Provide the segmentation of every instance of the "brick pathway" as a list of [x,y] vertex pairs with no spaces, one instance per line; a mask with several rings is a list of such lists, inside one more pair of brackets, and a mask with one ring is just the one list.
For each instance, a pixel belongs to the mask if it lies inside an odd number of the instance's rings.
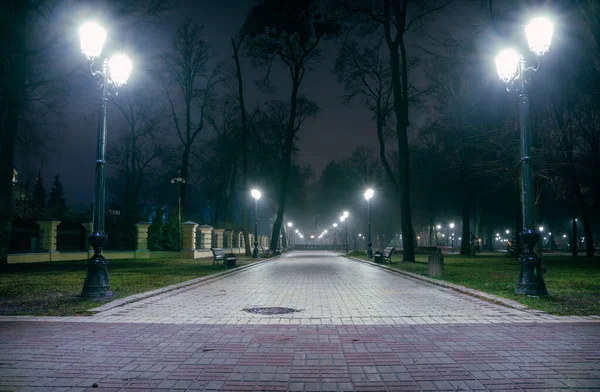
[[[88,317],[50,318],[0,318],[0,391],[133,391],[152,390],[303,391],[548,390],[600,390],[600,323],[575,321],[584,319],[543,316],[499,306],[446,289],[408,279],[378,268],[326,254],[295,253],[219,280],[163,294]],[[240,310],[252,305],[293,307],[303,311],[281,316],[258,316]]]

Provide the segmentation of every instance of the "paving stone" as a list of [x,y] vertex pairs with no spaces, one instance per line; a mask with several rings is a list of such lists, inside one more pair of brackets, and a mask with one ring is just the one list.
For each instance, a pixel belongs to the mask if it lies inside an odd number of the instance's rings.
[[[167,293],[89,317],[49,318],[0,318],[0,391],[24,390],[47,391],[201,391],[304,391],[543,390],[600,390],[600,325],[598,318],[565,318],[535,315],[519,310],[509,309],[421,282],[417,282],[368,265],[325,254],[297,253],[210,283]],[[291,315],[259,316],[242,313],[241,308],[249,306],[278,306],[304,309]]]

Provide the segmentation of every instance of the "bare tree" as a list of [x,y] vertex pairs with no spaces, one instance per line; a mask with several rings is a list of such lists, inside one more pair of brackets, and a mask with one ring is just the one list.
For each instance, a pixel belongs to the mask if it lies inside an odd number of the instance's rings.
[[272,88],[269,78],[271,68],[276,60],[288,71],[291,81],[291,90],[283,137],[281,171],[277,195],[278,199],[277,216],[273,225],[270,249],[276,250],[285,212],[290,170],[296,135],[302,122],[299,118],[299,90],[307,71],[322,58],[319,45],[323,39],[336,33],[336,27],[332,20],[328,18],[321,2],[315,0],[301,1],[288,0],[282,1],[271,0],[253,7],[249,14],[244,27],[249,37],[245,45],[247,52],[257,65],[266,67],[267,72],[262,84],[262,88]]
[[248,211],[249,205],[247,198],[248,192],[248,149],[250,128],[248,122],[248,115],[246,107],[243,75],[240,60],[240,51],[247,36],[243,28],[236,38],[232,38],[231,41],[235,66],[235,76],[237,91],[237,100],[239,105],[241,134],[241,143],[240,148],[242,152],[242,168],[241,172],[242,192],[244,196],[242,199],[242,228],[243,232],[246,256],[251,256],[252,252],[249,237]]
[[346,3],[345,7],[349,12],[348,25],[362,37],[374,34],[378,36],[383,36],[389,55],[393,101],[393,108],[395,116],[395,135],[397,144],[398,158],[397,164],[398,170],[397,178],[389,178],[394,182],[398,195],[401,214],[401,223],[404,248],[403,261],[414,261],[414,240],[408,240],[416,238],[412,222],[410,194],[408,128],[409,124],[410,88],[409,80],[410,60],[408,55],[405,34],[421,24],[424,17],[440,10],[450,4],[454,0],[434,1],[402,0],[361,0]]
[[111,154],[119,166],[124,179],[124,197],[125,201],[124,210],[127,221],[133,223],[138,219],[138,207],[140,195],[144,182],[147,180],[154,163],[165,153],[164,143],[159,136],[164,110],[148,99],[143,99],[140,91],[135,92],[127,91],[114,101],[126,122],[127,126],[126,132],[111,150]]
[[180,183],[182,212],[185,212],[189,182],[190,155],[198,137],[205,127],[207,122],[207,112],[215,94],[215,87],[220,81],[220,74],[221,66],[218,64],[209,70],[211,60],[210,47],[202,38],[202,27],[186,19],[176,31],[170,51],[163,54],[164,73],[167,77],[167,82],[163,86],[170,105],[170,116],[181,145],[181,165],[180,174],[186,181]]

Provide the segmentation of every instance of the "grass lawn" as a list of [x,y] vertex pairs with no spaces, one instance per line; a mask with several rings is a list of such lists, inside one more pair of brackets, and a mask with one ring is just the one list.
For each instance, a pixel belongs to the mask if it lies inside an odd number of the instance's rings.
[[[519,262],[504,255],[482,255],[474,257],[465,257],[458,255],[444,255],[444,276],[437,279],[461,285],[495,295],[514,300],[533,308],[557,315],[600,315],[600,258],[592,258],[544,255],[543,260],[546,271],[544,278],[550,296],[537,298],[518,295],[514,293],[520,269]],[[427,276],[428,270],[426,255],[417,255],[417,263],[400,263],[402,255],[394,255],[391,267]]]
[[[86,310],[101,305],[100,301],[79,298],[87,268],[85,261],[71,261],[69,262],[56,262],[9,265],[5,273],[0,274],[0,315],[43,315],[64,316],[81,314]],[[195,278],[223,271],[222,268],[213,269],[211,259],[160,258],[162,259],[126,259],[109,261],[109,279],[114,296],[112,300],[178,283]],[[237,256],[237,266],[253,263],[254,259],[243,256]]]

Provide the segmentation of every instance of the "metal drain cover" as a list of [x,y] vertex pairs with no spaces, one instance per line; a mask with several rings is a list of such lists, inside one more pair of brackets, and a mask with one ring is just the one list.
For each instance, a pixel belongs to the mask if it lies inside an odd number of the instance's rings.
[[245,308],[241,310],[251,313],[265,315],[269,315],[284,314],[296,312],[301,311],[296,309],[283,307],[255,307],[251,308]]

